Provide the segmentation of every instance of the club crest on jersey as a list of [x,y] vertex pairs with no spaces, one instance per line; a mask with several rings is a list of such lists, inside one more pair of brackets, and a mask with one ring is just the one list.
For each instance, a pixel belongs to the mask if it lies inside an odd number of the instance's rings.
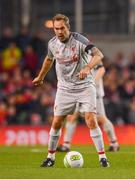
[[72,59],[74,63],[75,62],[79,60],[79,58],[77,54],[74,54]]
[[66,47],[62,45],[58,47],[57,48],[55,52],[55,54],[54,52],[56,58],[54,59],[57,59],[59,64],[63,64],[72,63],[79,61],[79,57],[78,50],[76,44],[72,43],[74,44],[70,44],[72,45]]

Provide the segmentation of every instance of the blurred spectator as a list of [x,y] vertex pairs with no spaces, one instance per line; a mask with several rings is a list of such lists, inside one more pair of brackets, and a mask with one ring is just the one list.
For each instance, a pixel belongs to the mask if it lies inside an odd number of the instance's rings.
[[2,72],[2,53],[0,51],[0,72]]
[[8,47],[9,48],[4,49],[2,52],[2,69],[6,71],[13,71],[19,64],[22,57],[22,55],[21,51],[16,45],[14,42],[11,42]]
[[125,66],[128,64],[128,60],[124,55],[122,52],[118,52],[116,55],[115,59],[115,63],[114,61],[116,68],[118,68],[118,70],[120,70]]
[[134,95],[135,95],[134,80],[132,79],[127,79],[124,83],[119,89],[120,94],[121,98],[122,99],[126,101],[130,101],[130,98],[131,100]]
[[6,125],[7,123],[7,106],[4,102],[0,102],[0,125]]
[[130,107],[128,115],[129,123],[131,123],[135,124],[135,95],[131,100],[130,105],[129,103]]
[[108,116],[112,122],[117,124],[122,123],[124,123],[123,114],[123,108],[120,97],[118,89],[120,83],[119,72],[115,66],[111,66],[113,67],[110,67],[110,69],[108,69],[107,73],[104,79],[105,96],[105,101],[106,109]]
[[33,87],[32,80],[31,73],[28,69],[24,69],[22,72],[22,76],[21,74],[23,81],[23,88],[32,88]]
[[131,74],[130,70],[128,66],[127,66],[123,68],[119,74],[120,74],[122,78],[120,78],[119,83],[123,85],[127,80],[131,78]]
[[42,124],[42,120],[41,115],[37,113],[33,113],[31,116],[31,124],[34,125],[41,125]]
[[41,95],[40,102],[40,103],[45,110],[46,108],[46,113],[44,118],[43,119],[44,123],[46,120],[48,121],[50,117],[51,116],[53,115],[53,111],[54,101],[56,90],[51,84],[46,82],[45,86],[44,87],[44,92],[43,90]]
[[17,34],[16,39],[16,43],[18,47],[22,50],[23,53],[24,51],[27,45],[28,46],[30,44],[31,38],[29,31],[27,27],[23,27],[19,30],[21,31]]
[[30,45],[26,47],[25,50],[23,60],[24,65],[24,69],[29,69],[32,75],[34,76],[36,72],[38,64],[38,60],[39,60],[37,55],[36,52],[35,53],[32,47],[32,45],[31,47]]
[[135,76],[135,53],[134,51],[131,55],[129,64],[129,68],[134,74],[134,78]]
[[31,43],[32,46],[34,50],[38,55],[39,59],[39,63],[38,66],[39,67],[42,65],[44,58],[47,52],[47,45],[45,41],[44,35],[42,31],[37,31],[34,37],[32,38]]
[[4,29],[2,36],[0,39],[0,51],[4,50],[5,48],[9,48],[8,47],[11,42],[15,42],[15,41],[12,29],[9,27],[8,27]]
[[9,125],[12,124],[18,124],[18,120],[16,114],[16,107],[14,106],[9,106],[7,112],[7,122]]

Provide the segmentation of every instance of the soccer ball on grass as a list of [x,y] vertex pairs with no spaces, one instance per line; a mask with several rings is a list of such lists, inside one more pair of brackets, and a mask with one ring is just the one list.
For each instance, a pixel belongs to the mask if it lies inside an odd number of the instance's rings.
[[83,167],[84,162],[83,157],[79,152],[75,151],[71,151],[67,153],[64,158],[64,165],[65,167],[69,167],[74,168]]

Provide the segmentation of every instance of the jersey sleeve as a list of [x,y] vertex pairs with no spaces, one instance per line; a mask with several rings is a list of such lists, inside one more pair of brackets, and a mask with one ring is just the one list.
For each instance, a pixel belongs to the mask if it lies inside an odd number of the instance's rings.
[[96,46],[85,37],[82,35],[80,35],[79,39],[82,44],[83,44],[82,49],[82,53],[86,53],[90,55],[91,55],[91,49]]
[[53,60],[54,58],[54,57],[49,44],[48,45],[48,54],[47,55],[49,59]]

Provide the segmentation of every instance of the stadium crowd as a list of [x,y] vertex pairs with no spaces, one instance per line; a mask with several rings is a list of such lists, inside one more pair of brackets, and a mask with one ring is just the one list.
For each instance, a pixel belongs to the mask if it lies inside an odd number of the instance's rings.
[[[0,125],[15,124],[30,124],[34,125],[47,124],[51,122],[53,113],[53,106],[56,89],[57,80],[56,79],[54,66],[48,74],[45,83],[42,87],[34,87],[31,82],[39,70],[46,54],[47,50],[47,43],[45,42],[43,33],[39,31],[34,35],[32,37],[27,28],[23,27],[18,34],[14,35],[12,29],[6,28],[0,38]],[[130,57],[126,57],[123,52],[118,52],[115,56],[113,60],[108,57],[104,57],[104,64],[106,69],[106,73],[104,77],[105,99],[104,97],[107,115],[114,124],[118,124],[135,123],[135,50]]]

